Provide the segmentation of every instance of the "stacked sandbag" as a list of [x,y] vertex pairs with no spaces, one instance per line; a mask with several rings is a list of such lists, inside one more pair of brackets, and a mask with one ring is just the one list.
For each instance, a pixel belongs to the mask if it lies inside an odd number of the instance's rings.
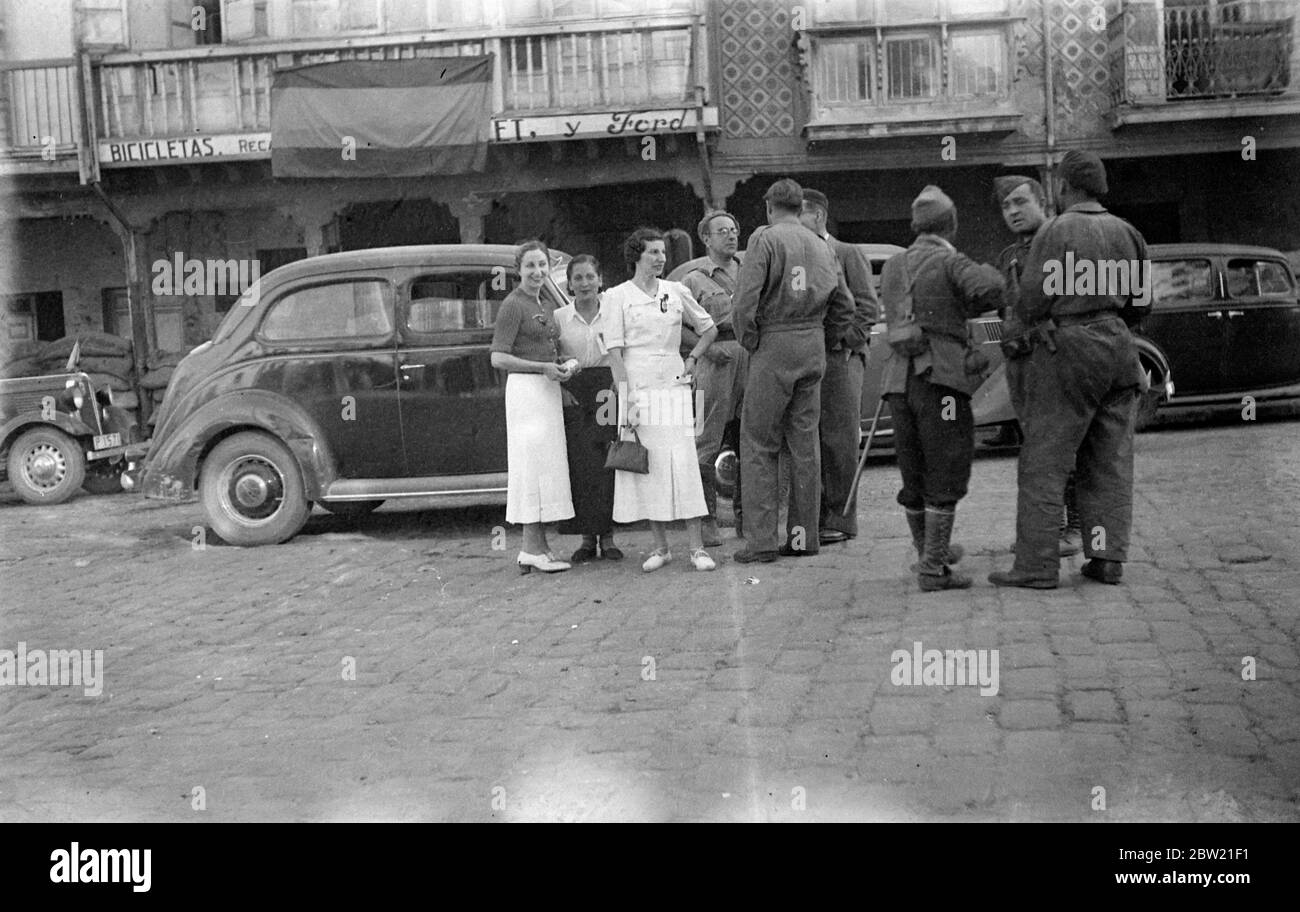
[[182,351],[161,351],[151,354],[146,360],[146,371],[139,386],[150,396],[153,407],[151,413],[155,415],[163,400],[167,386],[175,369],[193,347],[188,347]]
[[10,344],[5,348],[0,366],[0,379],[9,379],[23,377],[37,376],[43,373],[40,356],[46,343],[33,340],[22,340]]

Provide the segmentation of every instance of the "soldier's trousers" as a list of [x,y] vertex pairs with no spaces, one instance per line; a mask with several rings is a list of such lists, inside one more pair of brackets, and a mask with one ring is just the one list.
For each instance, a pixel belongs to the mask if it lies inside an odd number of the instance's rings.
[[791,506],[787,521],[787,538],[801,539],[807,551],[819,550],[817,538],[821,472],[818,427],[820,412],[820,387],[826,360],[823,329],[819,326],[814,328],[764,332],[750,359],[741,422],[741,461],[744,484],[742,498],[746,537],[750,550],[776,550],[782,541],[778,530],[779,508],[778,459],[784,441],[792,455]]
[[819,431],[822,480],[820,528],[844,532],[850,535],[857,535],[856,494],[847,515],[841,515],[857,469],[861,423],[861,403],[865,366],[865,355],[853,352],[846,362],[844,351],[828,353],[825,373],[822,381]]
[[1076,489],[1085,556],[1124,562],[1127,558],[1132,516],[1133,439],[1138,387],[1135,350],[1131,334],[1123,321],[1116,317],[1057,329],[1055,354],[1041,343],[1028,356],[1007,361],[1007,376],[1024,437],[1018,464],[1017,539],[1015,569],[1034,576],[1055,578],[1059,572],[1059,534],[1065,487],[1071,468],[1076,471]]
[[909,371],[905,394],[888,394],[897,461],[904,484],[896,500],[907,509],[922,510],[926,507],[950,509],[967,493],[974,448],[974,426],[969,395],[917,376]]

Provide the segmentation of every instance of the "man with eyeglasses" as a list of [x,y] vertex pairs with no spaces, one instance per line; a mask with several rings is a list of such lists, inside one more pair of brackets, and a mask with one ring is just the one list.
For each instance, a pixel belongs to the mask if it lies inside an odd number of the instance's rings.
[[[702,533],[705,546],[721,545],[721,536],[717,522],[717,493],[714,481],[714,463],[721,451],[728,423],[739,418],[748,364],[748,354],[736,340],[732,319],[732,306],[741,260],[738,250],[739,225],[735,217],[721,209],[707,212],[696,227],[706,249],[706,256],[686,263],[676,271],[697,301],[708,311],[718,329],[718,336],[695,367],[696,389],[700,392],[702,415],[697,416],[697,456],[708,514],[703,523]],[[738,536],[742,535],[741,480],[738,467],[733,503]],[[683,344],[687,344],[687,327],[683,326]]]

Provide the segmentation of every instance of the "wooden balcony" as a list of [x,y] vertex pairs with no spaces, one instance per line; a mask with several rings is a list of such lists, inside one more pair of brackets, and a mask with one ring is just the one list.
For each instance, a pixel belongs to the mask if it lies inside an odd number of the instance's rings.
[[79,70],[75,58],[61,58],[4,63],[0,63],[0,173],[21,173],[78,171],[81,161],[81,99]]

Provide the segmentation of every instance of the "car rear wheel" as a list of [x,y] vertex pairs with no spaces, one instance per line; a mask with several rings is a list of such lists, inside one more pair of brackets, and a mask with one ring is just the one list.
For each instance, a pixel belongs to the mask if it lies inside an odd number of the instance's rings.
[[738,461],[738,456],[731,448],[724,448],[714,462],[714,481],[717,494],[722,497],[729,499],[734,498],[735,482],[739,468]]
[[301,470],[289,449],[276,438],[261,432],[243,432],[231,436],[214,447],[203,464],[200,486],[201,499],[211,527],[226,542],[240,547],[279,543],[293,537],[304,526],[310,511],[310,503],[306,497]]
[[39,427],[26,432],[17,439],[10,450],[7,463],[8,477],[17,495],[29,504],[62,504],[82,486],[85,475],[86,463],[84,454],[79,443],[66,433],[51,427]]
[[320,505],[331,513],[344,517],[353,517],[366,515],[376,510],[383,504],[384,500],[351,501],[337,501],[331,502],[321,501]]

